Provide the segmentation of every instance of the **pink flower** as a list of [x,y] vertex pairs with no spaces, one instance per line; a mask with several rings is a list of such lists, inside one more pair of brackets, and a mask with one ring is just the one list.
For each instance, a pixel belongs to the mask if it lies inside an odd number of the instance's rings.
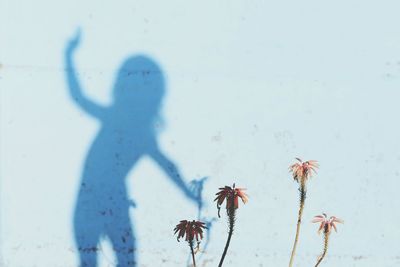
[[175,228],[174,230],[174,234],[178,233],[178,234],[177,238],[178,242],[181,237],[183,238],[186,235],[185,241],[192,242],[195,238],[198,243],[203,237],[203,229],[206,229],[205,223],[198,221],[193,220],[193,221],[182,220]]
[[325,233],[330,233],[333,226],[335,232],[337,232],[336,223],[344,223],[343,220],[340,219],[334,216],[332,216],[328,219],[326,214],[324,212],[322,215],[318,215],[313,218],[312,223],[320,223],[320,228],[319,226],[318,233],[320,233],[323,229]]
[[246,193],[244,193],[245,188],[235,188],[235,184],[234,183],[232,189],[230,186],[226,186],[222,188],[219,188],[220,192],[216,193],[217,197],[213,200],[218,202],[217,203],[217,207],[221,206],[225,199],[226,201],[226,208],[228,209],[230,208],[232,204],[232,199],[234,204],[234,208],[236,209],[239,207],[239,203],[238,199],[240,198],[245,205],[248,201],[248,197]]
[[293,175],[293,178],[298,182],[302,180],[307,180],[312,174],[312,170],[316,174],[316,170],[319,166],[318,162],[315,160],[311,160],[303,162],[300,158],[295,158],[300,162],[294,164],[289,167],[291,173],[292,171]]

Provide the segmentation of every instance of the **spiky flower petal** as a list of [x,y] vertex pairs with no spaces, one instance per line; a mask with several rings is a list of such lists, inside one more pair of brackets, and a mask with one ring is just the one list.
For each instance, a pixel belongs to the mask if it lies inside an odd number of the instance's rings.
[[289,167],[290,172],[294,173],[293,174],[293,178],[298,182],[303,180],[305,181],[310,177],[312,176],[312,172],[316,173],[316,169],[320,166],[316,160],[310,160],[303,162],[301,159],[297,158],[296,159],[298,162],[293,164]]
[[332,228],[337,232],[337,230],[336,223],[340,223],[343,224],[344,222],[344,221],[334,216],[332,216],[328,219],[326,214],[324,212],[322,215],[318,215],[313,218],[312,223],[320,223],[319,230],[318,228],[318,233],[319,233],[323,230],[327,233],[329,234],[330,233]]
[[226,199],[226,208],[228,209],[230,208],[232,204],[232,199],[236,210],[239,206],[239,197],[245,205],[248,201],[248,197],[246,193],[244,191],[247,189],[243,188],[235,188],[235,184],[233,184],[233,187],[227,186],[218,189],[220,190],[217,194],[216,192],[217,197],[213,201],[217,201],[217,205],[219,208]]
[[177,239],[179,242],[179,239],[185,237],[185,241],[192,242],[195,238],[198,243],[203,237],[203,229],[206,229],[205,223],[198,221],[192,220],[194,221],[181,220],[179,224],[178,223],[174,229],[174,234],[178,234]]

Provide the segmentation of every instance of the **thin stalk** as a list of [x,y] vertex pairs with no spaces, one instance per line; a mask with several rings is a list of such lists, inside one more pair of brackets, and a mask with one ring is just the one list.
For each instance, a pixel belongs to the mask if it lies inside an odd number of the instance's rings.
[[324,232],[324,248],[323,252],[319,258],[315,266],[316,267],[319,265],[324,258],[327,252],[328,248],[329,236],[329,232],[327,231],[327,227],[324,228],[326,228]]
[[228,237],[223,253],[219,263],[218,267],[221,267],[223,263],[225,257],[228,250],[228,249],[233,232],[235,220],[235,212],[236,210],[234,204],[234,197],[232,197],[232,202],[229,209],[227,211],[228,216],[229,220],[229,228]]
[[189,245],[191,250],[192,259],[193,263],[193,267],[196,267],[195,256],[195,255],[193,247],[193,241],[189,241]]
[[302,179],[300,185],[299,192],[300,190],[300,205],[299,209],[297,225],[296,234],[293,247],[291,254],[290,262],[289,263],[289,267],[292,267],[296,250],[299,237],[301,222],[304,207],[306,195],[306,188],[304,179]]

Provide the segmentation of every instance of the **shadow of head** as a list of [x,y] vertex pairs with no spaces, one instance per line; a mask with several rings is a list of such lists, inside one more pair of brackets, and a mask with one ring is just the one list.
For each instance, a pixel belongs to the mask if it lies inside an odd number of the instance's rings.
[[161,108],[163,98],[165,94],[165,81],[163,73],[161,69],[155,61],[148,57],[143,55],[138,55],[127,58],[118,71],[116,78],[115,86],[113,90],[113,101],[112,106],[120,112],[123,111],[131,112],[136,115],[140,115],[141,123],[149,122],[158,116]]

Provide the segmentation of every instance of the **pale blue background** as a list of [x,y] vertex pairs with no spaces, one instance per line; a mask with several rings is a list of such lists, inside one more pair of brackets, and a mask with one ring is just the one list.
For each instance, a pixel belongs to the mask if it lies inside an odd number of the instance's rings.
[[[294,236],[298,204],[298,191],[287,170],[296,157],[319,160],[321,166],[317,176],[310,181],[296,266],[311,266],[322,249],[322,237],[316,234],[317,226],[309,223],[313,216],[324,211],[344,219],[345,223],[332,235],[330,248],[323,266],[400,266],[399,190],[400,182],[400,128],[398,123],[400,111],[400,3],[396,1],[358,1],[354,0],[318,1],[32,1],[1,0],[0,8],[1,167],[1,234],[1,266],[14,267],[39,266],[43,267],[76,266],[78,261],[72,235],[72,213],[83,163],[88,148],[100,126],[69,101],[63,60],[65,44],[79,26],[82,30],[82,44],[77,53],[77,68],[87,95],[103,104],[109,103],[116,72],[123,60],[131,54],[145,53],[158,62],[167,78],[167,91],[162,112],[165,125],[158,138],[163,151],[177,163],[187,180],[209,176],[203,192],[209,204],[203,214],[209,218],[217,215],[212,201],[217,187],[234,182],[249,189],[250,203],[239,210],[236,229],[225,266],[287,266]],[[132,210],[139,245],[139,266],[185,266],[188,248],[172,236],[172,228],[181,219],[196,217],[197,209],[165,178],[165,174],[149,159],[143,159],[132,171],[127,183],[139,206]],[[216,266],[227,235],[225,218],[221,218],[212,229],[212,240],[199,266]],[[113,266],[114,260],[106,239],[102,244],[101,266]]]

